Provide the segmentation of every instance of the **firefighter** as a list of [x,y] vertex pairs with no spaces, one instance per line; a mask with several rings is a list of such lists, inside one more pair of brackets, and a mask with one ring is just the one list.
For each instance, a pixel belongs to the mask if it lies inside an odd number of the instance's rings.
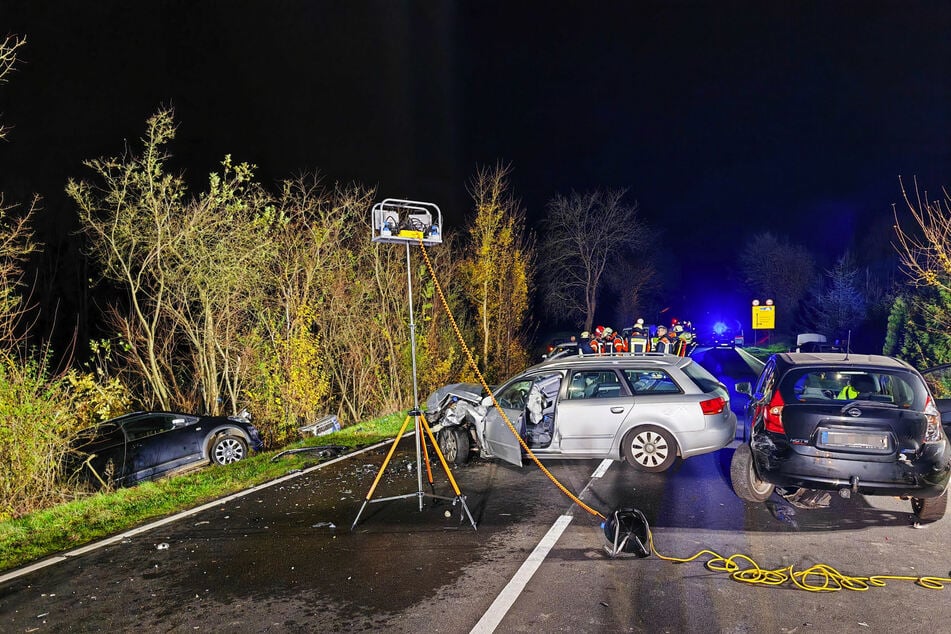
[[603,336],[606,352],[627,352],[628,350],[627,346],[623,338],[611,328],[609,327],[604,330]]
[[675,344],[677,340],[673,333],[669,333],[665,325],[658,325],[652,350],[663,353],[670,354],[675,354]]
[[591,334],[587,331],[583,331],[578,342],[579,354],[583,355],[587,355],[594,354],[594,350],[591,344]]
[[598,325],[592,333],[592,338],[590,342],[591,347],[594,353],[599,355],[605,353],[605,347],[603,337],[605,330],[604,326]]
[[696,345],[695,336],[690,321],[686,321],[682,323],[682,327],[678,326],[682,330],[678,334],[678,336],[681,341],[681,347],[680,352],[681,356],[685,356],[691,354]]
[[643,353],[648,351],[650,347],[649,330],[645,327],[643,318],[638,318],[635,322],[632,328],[630,348],[630,351],[636,353]]
[[685,339],[685,331],[682,323],[679,323],[674,326],[671,333],[670,333],[675,340],[672,353],[681,356],[685,356],[687,347],[687,343]]

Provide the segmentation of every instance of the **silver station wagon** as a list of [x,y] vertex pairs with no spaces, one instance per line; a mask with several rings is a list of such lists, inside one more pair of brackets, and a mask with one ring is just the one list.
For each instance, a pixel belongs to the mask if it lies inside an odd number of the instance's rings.
[[[729,391],[712,374],[688,357],[649,353],[600,356],[563,356],[535,365],[493,390],[497,402],[529,448],[541,458],[606,458],[625,461],[639,470],[658,472],[666,470],[678,459],[715,451],[734,440],[737,420],[729,405]],[[485,458],[497,458],[520,467],[524,450],[489,396],[475,384],[453,384],[438,389],[427,399],[427,416],[446,459],[457,465],[465,464],[474,452]]]

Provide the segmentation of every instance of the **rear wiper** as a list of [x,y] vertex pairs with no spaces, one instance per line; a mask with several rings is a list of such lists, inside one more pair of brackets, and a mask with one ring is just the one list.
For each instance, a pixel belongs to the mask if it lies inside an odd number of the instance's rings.
[[863,407],[869,407],[886,408],[897,409],[898,405],[890,402],[870,400],[854,400],[848,402],[841,408],[840,413],[845,413],[849,408],[858,406]]

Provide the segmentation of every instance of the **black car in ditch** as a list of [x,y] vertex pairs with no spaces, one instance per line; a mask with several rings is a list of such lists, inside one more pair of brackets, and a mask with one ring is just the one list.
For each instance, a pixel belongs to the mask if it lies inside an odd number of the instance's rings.
[[836,353],[784,353],[771,356],[753,388],[749,383],[737,383],[737,391],[751,395],[744,435],[745,442],[736,449],[731,464],[731,481],[737,496],[749,501],[765,501],[776,487],[839,491],[845,498],[853,493],[908,497],[919,522],[933,522],[944,516],[948,496],[946,492],[951,474],[951,449],[933,396],[920,373],[905,362],[885,356]]
[[247,457],[249,449],[259,451],[263,446],[260,436],[247,414],[231,417],[202,416],[170,412],[135,412],[106,421],[97,426],[81,431],[73,442],[67,472],[95,488],[131,485],[200,464],[229,464]]

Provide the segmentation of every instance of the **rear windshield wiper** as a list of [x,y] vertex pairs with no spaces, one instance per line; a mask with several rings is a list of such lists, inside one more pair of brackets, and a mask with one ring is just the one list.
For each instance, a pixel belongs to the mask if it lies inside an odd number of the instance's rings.
[[871,407],[884,408],[897,409],[898,405],[890,402],[870,400],[854,400],[848,402],[841,408],[840,412],[843,413],[852,407]]

